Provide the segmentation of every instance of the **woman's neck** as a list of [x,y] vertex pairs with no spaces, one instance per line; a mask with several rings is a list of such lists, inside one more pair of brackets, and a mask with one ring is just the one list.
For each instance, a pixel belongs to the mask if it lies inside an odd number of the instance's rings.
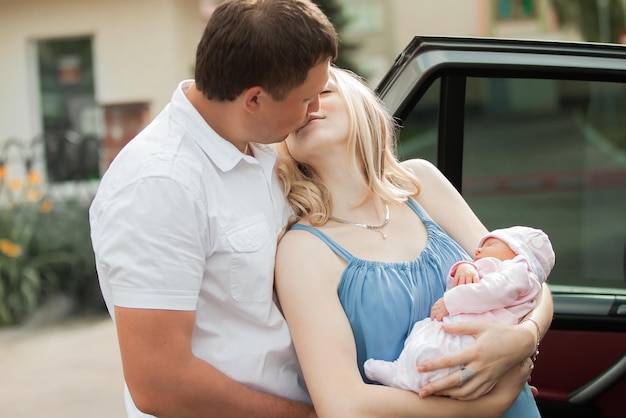
[[330,155],[326,155],[320,165],[313,167],[322,182],[328,189],[332,204],[329,215],[339,218],[356,222],[375,223],[383,217],[385,212],[383,199],[374,196],[368,187],[364,174],[360,179],[355,177],[348,158],[343,158],[343,152],[334,152]]
[[376,196],[368,189],[365,182],[359,182],[346,174],[345,176],[326,183],[329,189],[332,204],[329,215],[338,218],[349,221],[371,224],[377,224],[384,218],[385,212],[384,200]]

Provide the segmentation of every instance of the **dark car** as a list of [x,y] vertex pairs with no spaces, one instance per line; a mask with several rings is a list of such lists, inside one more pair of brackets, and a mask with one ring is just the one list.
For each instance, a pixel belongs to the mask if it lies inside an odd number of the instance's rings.
[[543,229],[551,238],[556,252],[556,264],[548,280],[554,299],[554,319],[550,330],[542,342],[531,383],[539,389],[538,401],[543,417],[626,417],[626,46],[619,45],[477,38],[415,37],[399,57],[377,88],[377,92],[402,125],[398,148],[402,158],[425,158],[436,164],[462,194],[489,230],[514,225],[527,225]]

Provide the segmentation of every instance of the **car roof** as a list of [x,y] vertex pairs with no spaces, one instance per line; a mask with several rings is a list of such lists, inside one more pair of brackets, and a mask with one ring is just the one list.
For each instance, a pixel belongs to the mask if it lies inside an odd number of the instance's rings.
[[426,89],[434,74],[461,72],[466,75],[482,76],[590,79],[605,81],[626,81],[626,45],[559,41],[491,38],[450,37],[430,36],[415,36],[400,55],[375,89],[392,113],[403,106],[405,101]]

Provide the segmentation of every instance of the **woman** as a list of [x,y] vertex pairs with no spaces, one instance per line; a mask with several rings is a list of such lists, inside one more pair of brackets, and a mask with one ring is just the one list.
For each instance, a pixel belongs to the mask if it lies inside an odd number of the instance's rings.
[[[283,156],[278,171],[298,221],[284,236],[279,244],[276,266],[276,288],[317,414],[321,417],[486,417],[490,416],[527,417],[540,416],[526,382],[533,365],[528,358],[534,353],[539,337],[548,329],[553,306],[547,290],[532,319],[513,326],[478,323],[459,324],[447,329],[477,336],[474,346],[420,365],[422,371],[458,366],[463,369],[427,385],[418,393],[372,384],[364,375],[363,364],[369,357],[391,361],[397,358],[413,323],[428,316],[433,303],[443,295],[447,270],[458,260],[469,260],[479,239],[487,231],[453,187],[437,169],[426,161],[415,160],[399,164],[393,149],[395,124],[370,89],[351,73],[333,67],[327,88],[320,97],[320,110],[312,115],[308,123],[288,138],[280,150]],[[496,384],[488,395],[480,396]]]

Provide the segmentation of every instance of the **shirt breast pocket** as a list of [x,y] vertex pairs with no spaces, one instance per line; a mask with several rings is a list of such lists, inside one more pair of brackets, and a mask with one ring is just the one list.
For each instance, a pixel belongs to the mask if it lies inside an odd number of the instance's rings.
[[230,269],[230,290],[232,298],[239,302],[261,302],[272,298],[274,263],[276,247],[276,238],[272,238],[269,227],[263,217],[259,216],[248,219],[233,226],[227,233],[227,237],[232,249],[232,257]]

